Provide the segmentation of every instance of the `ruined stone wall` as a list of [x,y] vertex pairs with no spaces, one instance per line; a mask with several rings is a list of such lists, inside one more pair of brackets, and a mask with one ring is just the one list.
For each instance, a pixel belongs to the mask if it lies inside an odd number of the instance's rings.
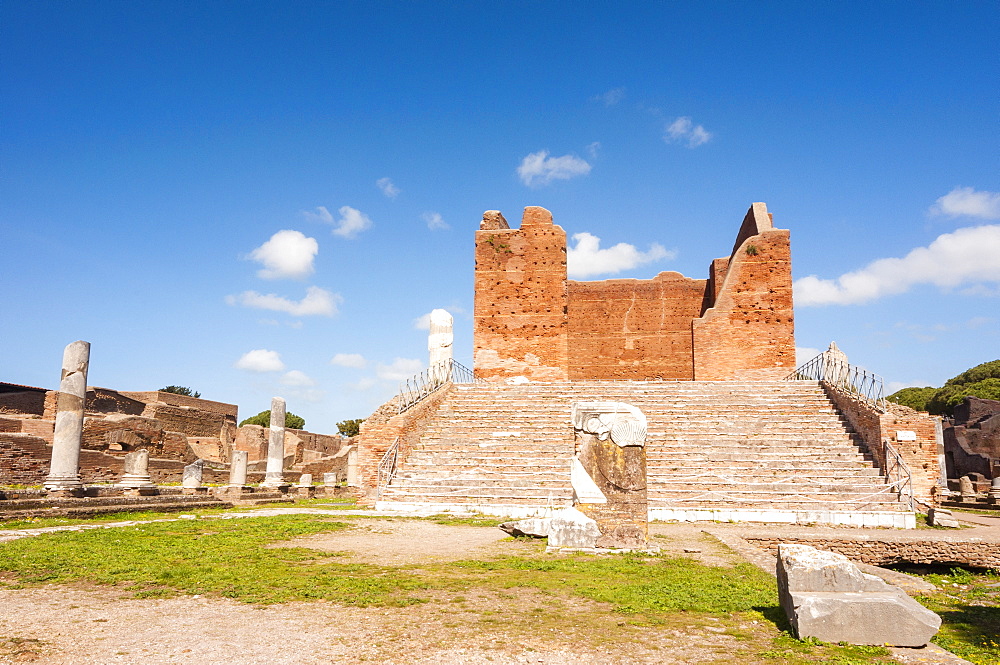
[[0,413],[44,415],[45,392],[40,390],[26,390],[18,391],[9,386],[8,391],[0,392]]
[[541,207],[527,207],[519,230],[511,230],[500,213],[491,210],[485,214],[480,230],[476,232],[474,330],[474,364],[476,375],[481,378],[502,378],[522,375],[534,380],[565,380],[568,376],[566,290],[566,238],[563,229],[553,224],[551,213]]
[[601,379],[767,380],[782,378],[795,368],[794,322],[792,300],[789,231],[774,229],[764,203],[754,203],[744,218],[732,256],[713,260],[707,280],[688,278],[674,272],[662,273],[650,280],[620,279],[584,282],[567,280],[565,231],[552,223],[552,215],[543,208],[526,207],[520,230],[512,230],[499,212],[487,211],[476,237],[474,364],[477,377],[496,380],[522,375],[532,380]]
[[568,281],[568,338],[569,379],[693,379],[691,321],[701,313],[707,281],[687,278],[676,272],[663,272],[651,280],[621,279],[588,282]]
[[177,407],[189,407],[197,410],[237,418],[238,407],[236,405],[160,391],[148,391],[142,392],[120,391],[121,395],[147,404],[157,402]]
[[852,560],[871,565],[884,566],[903,563],[920,564],[955,564],[980,568],[1000,568],[1000,549],[978,538],[962,539],[958,534],[945,540],[923,540],[886,537],[834,537],[826,536],[813,538],[793,536],[765,537],[748,535],[743,538],[750,544],[775,553],[779,544],[790,543],[807,545],[820,550],[840,553]]
[[764,203],[754,203],[744,220],[734,252],[728,261],[725,276],[721,277],[721,262],[716,259],[711,268],[713,287],[717,294],[710,308],[692,323],[694,355],[694,379],[699,380],[774,380],[783,378],[795,368],[795,355],[790,246],[790,233],[786,230],[774,229]]

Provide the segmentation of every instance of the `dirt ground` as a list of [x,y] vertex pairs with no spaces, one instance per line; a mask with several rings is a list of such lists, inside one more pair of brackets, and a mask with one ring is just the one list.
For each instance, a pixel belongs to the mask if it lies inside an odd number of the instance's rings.
[[[664,627],[635,626],[603,604],[573,597],[557,597],[524,587],[501,592],[471,589],[460,596],[442,594],[427,602],[402,608],[355,608],[324,602],[299,602],[259,607],[226,599],[190,596],[161,599],[136,599],[116,588],[75,585],[0,590],[0,662],[49,664],[172,663],[305,664],[339,662],[495,664],[534,663],[679,663],[724,662],[738,643],[710,620]],[[500,529],[441,525],[425,520],[360,518],[347,531],[303,537],[276,546],[292,545],[348,554],[346,559],[394,565],[522,553],[533,545],[507,539]],[[727,550],[692,526],[668,540],[652,536],[668,552],[678,551],[717,564],[732,561]]]

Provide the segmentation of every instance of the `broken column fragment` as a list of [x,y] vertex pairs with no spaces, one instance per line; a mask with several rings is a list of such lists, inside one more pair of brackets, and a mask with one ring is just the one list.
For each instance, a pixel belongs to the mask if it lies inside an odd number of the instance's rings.
[[284,481],[283,471],[284,461],[284,445],[286,406],[285,400],[280,397],[273,397],[271,405],[270,423],[265,478],[261,486],[270,488],[287,489],[290,485]]
[[119,482],[116,486],[124,490],[126,494],[138,494],[147,495],[156,493],[156,485],[152,483],[148,468],[149,453],[145,448],[125,454],[124,459],[124,472]]
[[783,543],[778,546],[777,576],[780,602],[798,639],[811,637],[828,642],[844,642],[860,645],[887,645],[907,647],[918,647],[927,644],[941,626],[941,618],[912,599],[902,590],[886,583],[877,577],[863,573],[842,554],[817,550],[808,546]]
[[444,309],[435,309],[430,313],[429,322],[428,347],[429,353],[429,371],[434,382],[443,382],[449,379],[449,373],[453,356],[453,316]]
[[84,487],[79,474],[79,466],[90,350],[90,342],[76,341],[66,346],[64,350],[55,422],[50,472],[42,486],[51,493],[67,495],[77,495],[82,493]]
[[242,489],[246,488],[248,460],[249,454],[247,451],[234,450],[231,455],[230,472],[228,487]]
[[645,444],[647,432],[646,417],[637,407],[620,402],[578,402],[573,404],[572,421],[576,436],[576,454],[571,463],[571,480],[574,492],[574,506],[596,522],[601,535],[596,544],[597,548],[634,549],[648,549],[648,511]]

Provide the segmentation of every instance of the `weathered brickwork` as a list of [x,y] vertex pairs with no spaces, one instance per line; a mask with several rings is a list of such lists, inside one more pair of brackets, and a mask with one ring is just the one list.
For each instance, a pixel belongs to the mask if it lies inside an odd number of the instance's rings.
[[551,213],[541,207],[527,207],[519,230],[511,230],[499,212],[489,211],[476,235],[474,366],[478,375],[485,378],[498,378],[521,375],[538,380],[564,380],[568,378],[567,321],[566,236],[562,228],[553,225]]
[[419,438],[428,421],[435,416],[438,406],[454,389],[453,384],[446,384],[413,407],[401,414],[395,414],[393,409],[394,401],[390,401],[362,423],[358,444],[359,485],[367,491],[372,491],[378,486],[378,469],[381,459],[398,438],[397,465],[402,465],[411,450],[419,444]]
[[675,272],[665,272],[650,280],[622,279],[588,282],[568,281],[568,298],[569,379],[693,379],[691,322],[701,314],[707,281],[687,278]]
[[[886,468],[884,441],[888,440],[901,456],[912,474],[912,491],[915,498],[928,505],[934,505],[940,500],[939,485],[941,481],[940,452],[937,437],[938,417],[892,404],[892,411],[883,414],[862,401],[839,391],[824,386],[827,394],[836,407],[847,419],[854,431],[861,437],[869,451],[882,469]],[[896,440],[899,431],[915,432],[916,441]]]
[[[787,230],[774,229],[764,203],[755,203],[748,212],[714,302],[703,315],[692,322],[695,378],[699,380],[772,380],[784,378],[795,366],[795,353],[790,248],[790,236]],[[715,269],[719,266],[713,261],[713,275],[718,283]]]
[[743,536],[747,542],[776,554],[778,543],[790,543],[808,545],[817,549],[840,553],[852,560],[875,566],[883,566],[903,563],[918,564],[955,564],[973,567],[995,569],[1000,567],[1000,544],[976,538],[963,539],[958,534],[945,540],[935,539],[897,538],[889,537],[881,538],[874,536],[859,538],[840,537],[836,538],[816,538],[788,536],[772,537]]
[[0,413],[31,414],[41,416],[44,412],[45,389],[5,383],[0,383]]
[[669,271],[649,280],[624,279],[584,282],[566,279],[566,245],[564,229],[553,224],[551,213],[541,207],[526,207],[520,229],[511,229],[499,212],[487,211],[476,235],[474,362],[477,377],[496,380],[522,375],[533,380],[599,379],[764,380],[783,378],[795,365],[789,232],[775,229],[763,203],[754,203],[744,219],[732,255],[712,261],[708,280],[688,278]]

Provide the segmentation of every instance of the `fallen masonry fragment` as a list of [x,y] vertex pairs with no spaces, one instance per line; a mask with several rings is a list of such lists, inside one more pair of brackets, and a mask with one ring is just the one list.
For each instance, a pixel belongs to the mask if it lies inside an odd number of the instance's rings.
[[917,647],[927,644],[940,628],[941,618],[912,599],[903,591],[874,576],[865,574],[843,555],[819,550],[808,546],[782,543],[778,548],[777,576],[780,602],[798,639],[811,637],[832,643],[844,642],[861,645],[882,645]]

